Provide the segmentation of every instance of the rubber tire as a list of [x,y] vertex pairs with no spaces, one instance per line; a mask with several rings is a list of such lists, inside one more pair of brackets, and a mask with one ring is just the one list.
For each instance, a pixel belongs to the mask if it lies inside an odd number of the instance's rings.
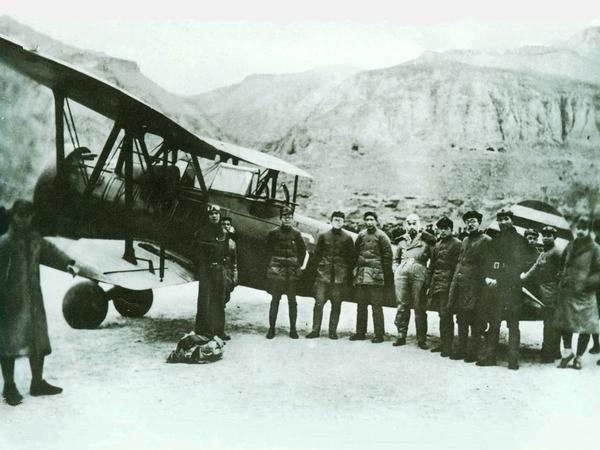
[[106,298],[105,293],[99,285],[95,282],[87,280],[73,285],[66,293],[63,299],[62,309],[64,318],[71,327],[75,329],[97,329],[106,317],[108,310],[108,302]]
[[151,289],[139,291],[133,290],[122,289],[114,290],[111,296],[116,310],[124,317],[133,318],[141,318],[149,311],[153,303],[153,292]]

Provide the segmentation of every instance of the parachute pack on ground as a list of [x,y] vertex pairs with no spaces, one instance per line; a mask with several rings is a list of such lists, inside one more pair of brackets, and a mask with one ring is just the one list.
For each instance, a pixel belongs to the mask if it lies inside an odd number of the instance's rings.
[[171,352],[167,359],[167,363],[205,364],[215,362],[221,359],[223,355],[223,350],[225,343],[218,337],[211,338],[193,333],[193,331],[184,335],[179,341],[175,351]]

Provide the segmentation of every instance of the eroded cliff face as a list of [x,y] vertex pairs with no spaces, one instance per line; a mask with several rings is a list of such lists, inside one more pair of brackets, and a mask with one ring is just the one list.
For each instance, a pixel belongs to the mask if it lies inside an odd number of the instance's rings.
[[[491,210],[508,202],[526,197],[545,198],[559,205],[563,194],[575,177],[600,183],[595,169],[600,143],[600,58],[599,29],[589,29],[554,47],[527,47],[500,53],[463,51],[426,54],[413,61],[381,70],[365,71],[341,68],[282,75],[254,75],[237,84],[192,97],[183,97],[167,92],[142,74],[137,64],[61,44],[5,18],[0,18],[0,32],[54,55],[107,80],[146,101],[196,133],[272,152],[312,172],[316,180],[301,182],[301,207],[311,215],[326,217],[332,208],[344,209],[357,219],[365,208],[379,209],[383,220],[399,220],[413,209],[430,219],[443,212],[457,217],[459,208],[474,207]],[[3,197],[16,182],[15,174],[26,181],[19,194],[26,195],[46,159],[53,156],[54,134],[52,100],[49,91],[0,66],[0,148]],[[81,144],[98,149],[110,128],[106,120],[80,108],[77,112],[78,132],[88,140]]]

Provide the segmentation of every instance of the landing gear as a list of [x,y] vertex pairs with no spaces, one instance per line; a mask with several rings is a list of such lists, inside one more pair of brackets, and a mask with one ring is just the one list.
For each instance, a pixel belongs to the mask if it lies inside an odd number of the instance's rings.
[[152,290],[145,290],[139,291],[131,290],[119,287],[115,287],[108,292],[108,295],[113,298],[113,303],[118,312],[124,317],[137,318],[143,317],[150,309],[153,303],[153,294]]
[[98,327],[106,317],[108,309],[108,300],[102,288],[95,282],[89,280],[80,282],[72,286],[66,293],[63,299],[63,315],[68,324],[73,328],[78,329],[94,329]]

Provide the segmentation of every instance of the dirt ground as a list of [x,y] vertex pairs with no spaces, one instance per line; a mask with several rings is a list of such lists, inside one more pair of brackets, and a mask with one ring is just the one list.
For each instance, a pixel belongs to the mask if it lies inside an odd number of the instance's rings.
[[[196,284],[156,290],[154,306],[145,319],[123,319],[111,305],[108,317],[99,330],[86,331],[70,329],[62,317],[61,298],[72,282],[70,276],[45,268],[42,274],[53,352],[47,360],[45,377],[66,389],[62,395],[37,399],[26,394],[23,404],[15,408],[0,403],[0,449],[352,449],[373,448],[448,449],[527,449],[576,448],[577,444],[597,449],[600,411],[600,368],[595,363],[597,358],[586,353],[583,371],[563,370],[536,363],[541,335],[541,323],[522,324],[522,362],[520,371],[507,371],[504,357],[499,367],[485,368],[449,360],[416,348],[413,338],[405,348],[394,348],[389,336],[384,344],[348,341],[355,321],[355,305],[343,304],[340,339],[292,340],[287,336],[287,305],[282,301],[279,320],[280,330],[274,341],[266,341],[268,294],[244,288],[237,289],[227,310],[228,329],[233,338],[226,346],[223,361],[207,365],[171,365],[164,362],[180,336],[194,325]],[[308,330],[312,312],[312,299],[299,299],[299,330],[303,336]],[[24,359],[17,364],[17,382],[23,394],[29,389],[29,367]],[[432,342],[437,334],[437,316],[431,313],[429,320]],[[387,332],[393,332],[393,310],[388,308],[385,313]]]

